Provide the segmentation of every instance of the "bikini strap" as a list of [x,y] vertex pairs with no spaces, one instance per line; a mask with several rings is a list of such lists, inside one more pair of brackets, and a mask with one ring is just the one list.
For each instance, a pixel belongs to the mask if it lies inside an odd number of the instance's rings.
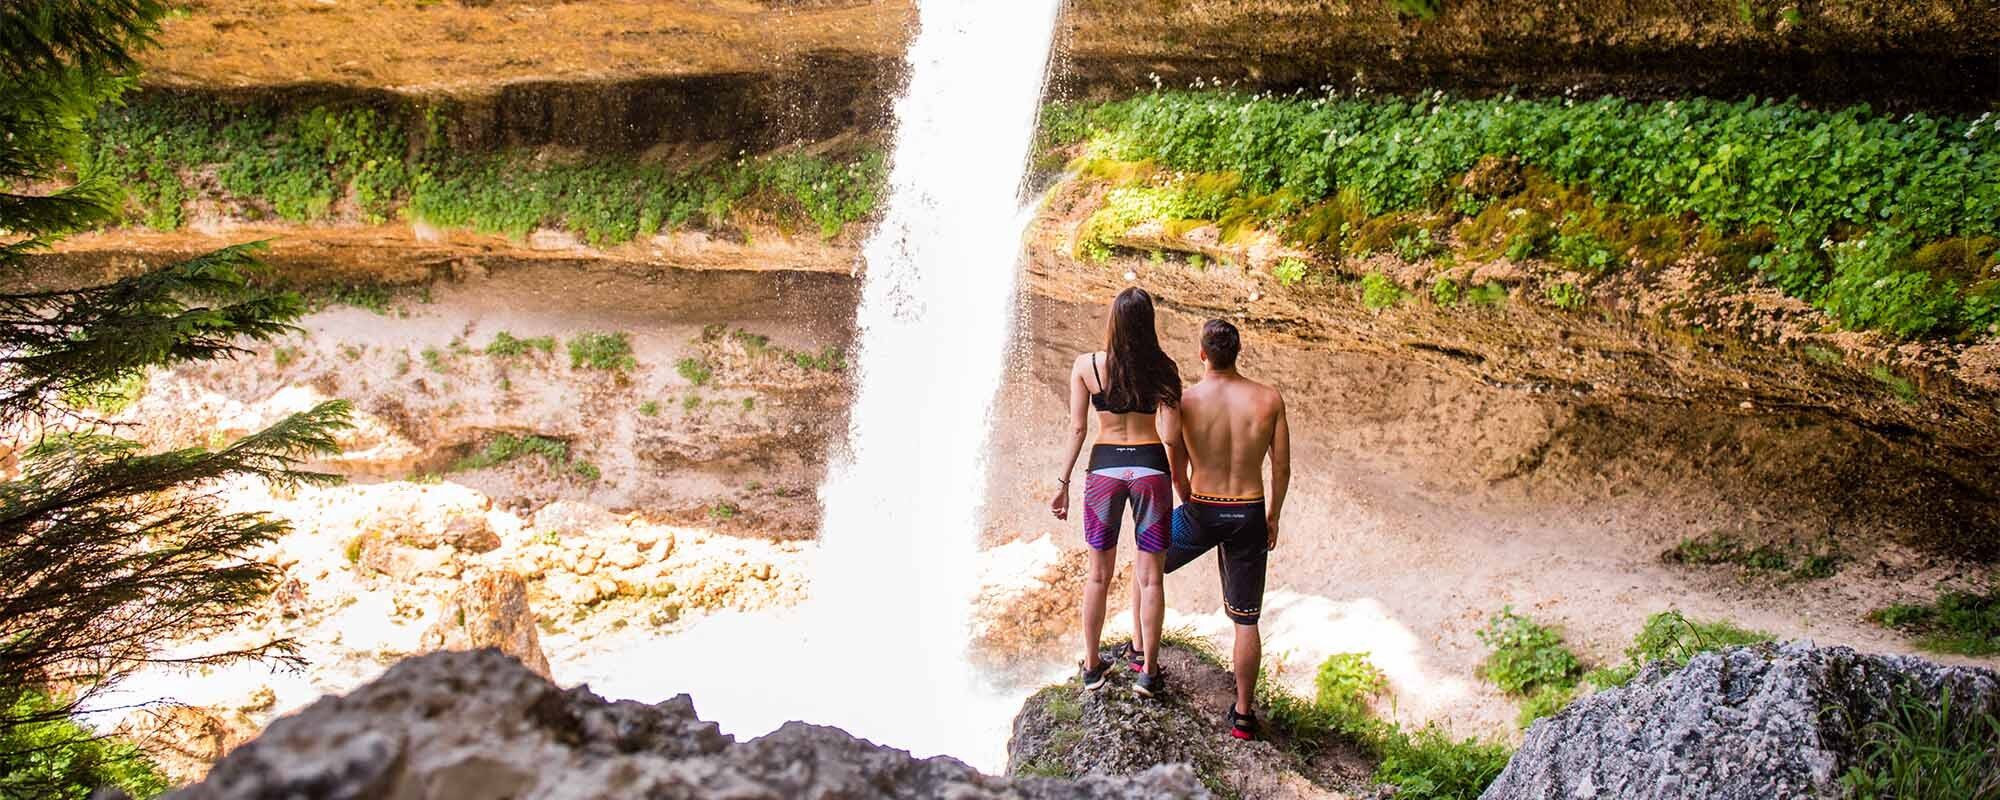
[[1094,376],[1098,385],[1097,393],[1101,393],[1105,391],[1106,387],[1103,377],[1098,371],[1097,356],[1097,352],[1091,352],[1091,358]]

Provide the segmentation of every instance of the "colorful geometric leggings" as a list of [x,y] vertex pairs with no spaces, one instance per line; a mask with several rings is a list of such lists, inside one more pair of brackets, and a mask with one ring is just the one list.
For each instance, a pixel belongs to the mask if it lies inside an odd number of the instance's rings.
[[1108,550],[1116,547],[1125,505],[1129,502],[1132,508],[1138,549],[1151,554],[1166,551],[1171,539],[1172,481],[1166,473],[1144,468],[1111,468],[1088,473],[1085,482],[1084,524],[1086,543],[1095,550]]

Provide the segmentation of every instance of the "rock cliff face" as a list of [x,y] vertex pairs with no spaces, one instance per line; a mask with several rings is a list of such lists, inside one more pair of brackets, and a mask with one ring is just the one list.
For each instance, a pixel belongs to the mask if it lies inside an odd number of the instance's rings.
[[1668,674],[1656,667],[1627,687],[1595,695],[1534,726],[1508,768],[1482,796],[1483,800],[1639,797],[1667,799],[1718,800],[1841,796],[1840,776],[1855,764],[1865,725],[1886,718],[1904,698],[1936,699],[1948,688],[1956,714],[2000,714],[2000,675],[1985,669],[1942,666],[1920,658],[1863,654],[1844,647],[1819,649],[1798,643],[1741,648],[1696,656],[1684,669]]
[[607,701],[582,688],[563,691],[497,650],[436,654],[404,661],[371,683],[346,696],[328,697],[274,725],[218,763],[205,781],[169,796],[178,800],[221,800],[225,798],[368,798],[382,800],[442,800],[446,798],[933,798],[1204,798],[1210,796],[1186,766],[1161,766],[1129,778],[1091,777],[1079,780],[993,778],[949,758],[918,759],[853,737],[835,728],[793,723],[765,737],[740,743],[697,717],[692,700],[684,695],[657,705]]

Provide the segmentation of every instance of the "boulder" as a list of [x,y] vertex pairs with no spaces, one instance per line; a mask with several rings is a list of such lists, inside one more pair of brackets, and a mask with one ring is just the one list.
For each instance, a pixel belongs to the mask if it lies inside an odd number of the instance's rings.
[[422,637],[421,646],[427,650],[464,650],[494,648],[517,659],[535,673],[546,678],[551,674],[549,663],[541,647],[534,614],[528,601],[526,580],[518,574],[504,571],[484,574],[463,585],[449,596],[440,610],[435,623]]
[[1158,766],[1131,777],[1003,779],[984,775],[951,758],[922,759],[860,740],[836,728],[792,723],[767,736],[742,744],[696,716],[693,700],[683,695],[655,705],[606,701],[582,687],[565,691],[495,650],[433,654],[405,660],[349,695],[327,697],[279,721],[217,763],[204,781],[168,796],[177,800],[234,800],[238,798],[378,798],[382,800],[631,798],[985,798],[1204,798],[1210,796],[1186,765]]
[[[1204,783],[1233,796],[1263,800],[1337,800],[1372,795],[1368,764],[1352,746],[1335,742],[1315,750],[1287,740],[1276,730],[1260,741],[1242,742],[1229,737],[1227,711],[1234,703],[1234,678],[1213,654],[1167,645],[1159,654],[1170,685],[1163,700],[1140,699],[1129,687],[1134,675],[1121,664],[1113,669],[1107,686],[1085,691],[1075,679],[1043,689],[1028,700],[1015,719],[1007,751],[1009,774],[1139,776],[1161,763],[1189,763]],[[1308,751],[1306,759],[1293,756],[1291,750]]]
[[1943,666],[1917,657],[1862,654],[1845,647],[1817,648],[1806,642],[1729,649],[1697,656],[1683,669],[1671,671],[1656,663],[1630,685],[1594,695],[1535,725],[1503,774],[1482,794],[1482,800],[1645,797],[1655,800],[1746,800],[1844,796],[1838,780],[1856,761],[1866,725],[1881,720],[1909,697],[1933,703],[1949,687],[1954,708],[1974,713],[2000,713],[2000,674],[1985,669]]

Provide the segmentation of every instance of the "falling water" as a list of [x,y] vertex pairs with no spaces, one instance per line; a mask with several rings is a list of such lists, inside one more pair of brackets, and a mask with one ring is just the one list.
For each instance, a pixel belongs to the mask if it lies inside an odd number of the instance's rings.
[[1060,0],[920,0],[920,31],[909,52],[910,82],[896,109],[898,123],[886,217],[866,247],[865,285],[859,315],[857,387],[846,451],[820,492],[826,513],[809,603],[792,614],[718,618],[575,672],[606,696],[651,699],[669,692],[690,692],[702,714],[738,735],[756,735],[792,719],[839,726],[857,735],[924,754],[951,754],[988,770],[998,768],[1008,724],[1020,698],[983,690],[965,657],[990,414],[1002,376],[1025,213],[1021,193]]

